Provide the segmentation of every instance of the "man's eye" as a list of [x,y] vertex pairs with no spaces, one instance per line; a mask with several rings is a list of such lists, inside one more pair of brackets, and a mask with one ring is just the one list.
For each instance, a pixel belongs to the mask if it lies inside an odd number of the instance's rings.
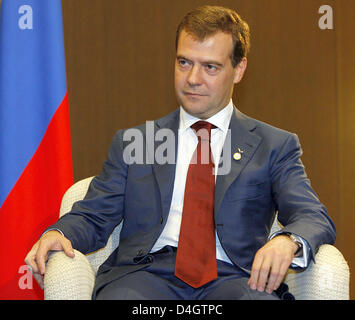
[[217,67],[213,65],[209,64],[205,66],[207,67],[206,68],[208,72],[216,72],[217,71]]
[[181,59],[179,60],[178,61],[178,62],[181,67],[185,67],[188,66],[188,62],[186,60],[182,59]]

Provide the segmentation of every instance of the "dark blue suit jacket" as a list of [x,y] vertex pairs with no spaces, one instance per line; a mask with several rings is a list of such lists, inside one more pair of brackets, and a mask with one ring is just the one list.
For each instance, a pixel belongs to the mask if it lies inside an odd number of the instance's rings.
[[[215,191],[215,220],[218,237],[227,255],[234,264],[246,270],[250,270],[256,252],[267,240],[276,212],[285,232],[291,232],[304,238],[310,246],[312,257],[322,243],[335,243],[335,228],[325,209],[312,189],[300,159],[302,153],[297,136],[246,116],[236,109],[230,123],[232,152],[238,148],[244,151],[240,160],[231,159],[231,170],[229,174],[217,176]],[[175,171],[175,164],[127,164],[123,158],[123,150],[132,141],[123,141],[124,130],[119,130],[114,137],[101,173],[93,179],[85,199],[76,203],[72,210],[50,228],[59,228],[72,243],[73,247],[84,253],[96,250],[104,246],[114,228],[123,220],[119,246],[99,269],[94,290],[94,296],[98,289],[109,282],[129,272],[142,268],[151,262],[148,254],[164,228],[169,212],[173,191]],[[154,122],[154,129],[169,128],[175,133],[175,147],[177,147],[179,120],[179,109],[167,116]],[[136,127],[141,131],[145,143],[146,136],[145,126]]]

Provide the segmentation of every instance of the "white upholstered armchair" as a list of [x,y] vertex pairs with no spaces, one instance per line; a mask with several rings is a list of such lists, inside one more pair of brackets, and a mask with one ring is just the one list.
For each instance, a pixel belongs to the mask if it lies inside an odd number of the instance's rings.
[[[75,249],[75,258],[69,258],[62,252],[57,252],[51,253],[47,264],[44,282],[44,297],[48,300],[77,299],[91,299],[96,273],[99,267],[107,258],[110,254],[118,245],[121,226],[120,224],[113,232],[108,241],[107,245],[103,248],[95,252],[84,255]],[[334,246],[328,245],[322,245],[317,253],[315,257],[315,263],[311,262],[311,264],[306,271],[300,272],[289,271],[286,277],[285,281],[289,287],[291,293],[298,299],[327,300],[325,299],[342,300],[349,300],[349,268],[347,263],[341,253]],[[85,195],[92,178],[90,177],[75,183],[72,187],[68,189],[63,198],[60,211],[60,217],[70,210],[74,202],[82,199]],[[275,221],[272,232],[276,231],[279,227]]]

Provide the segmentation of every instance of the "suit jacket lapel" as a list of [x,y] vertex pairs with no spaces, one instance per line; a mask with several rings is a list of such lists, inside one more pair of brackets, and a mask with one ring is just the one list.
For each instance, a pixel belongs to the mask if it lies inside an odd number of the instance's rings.
[[[231,168],[230,173],[223,175],[218,175],[216,182],[215,195],[215,215],[217,215],[222,201],[227,190],[232,183],[238,176],[253,156],[261,141],[261,137],[252,132],[256,126],[255,122],[251,120],[235,108],[234,113],[231,118],[229,129],[231,133],[230,140],[226,139],[226,143],[231,143]],[[163,216],[167,217],[170,207],[173,191],[177,157],[179,118],[179,108],[171,114],[165,117],[155,121],[155,132],[160,129],[169,129],[174,133],[175,147],[175,160],[173,164],[166,163],[164,164],[158,164],[155,160],[153,166],[153,171],[159,187],[161,198],[163,212]],[[243,151],[241,159],[237,161],[233,159],[233,154],[238,151],[238,148]],[[156,147],[153,149],[156,151]]]
[[[230,153],[231,168],[230,173],[223,175],[218,175],[217,177],[215,191],[215,215],[217,215],[222,201],[227,190],[232,183],[239,175],[243,169],[251,159],[259,145],[261,141],[261,137],[252,132],[256,126],[255,122],[251,120],[235,108],[231,120],[229,128],[230,130],[230,140],[226,139],[224,147],[224,151],[228,147],[226,144],[230,143],[231,152]],[[242,152],[240,161],[233,158],[234,153],[238,152],[238,147]]]
[[[165,117],[155,121],[155,132],[161,129],[169,129],[172,131],[175,142],[175,158],[173,163],[168,163],[160,164],[155,161],[154,160],[153,169],[160,192],[163,214],[164,218],[168,216],[171,203],[174,185],[177,156],[178,140],[179,116],[179,108],[177,110]],[[157,150],[157,146],[153,149]]]

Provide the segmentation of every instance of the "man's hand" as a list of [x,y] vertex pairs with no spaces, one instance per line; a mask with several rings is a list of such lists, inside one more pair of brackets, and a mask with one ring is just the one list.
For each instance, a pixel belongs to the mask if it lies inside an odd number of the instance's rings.
[[34,277],[42,289],[43,289],[45,269],[45,264],[48,259],[48,252],[52,250],[55,251],[59,251],[64,250],[67,256],[74,258],[74,252],[70,241],[66,238],[58,231],[53,230],[46,233],[34,244],[32,248],[27,255],[25,259],[25,263],[30,267]]
[[269,241],[261,248],[256,253],[253,263],[250,277],[248,283],[251,289],[263,292],[266,286],[266,291],[270,294],[279,287],[291,263],[295,253],[298,249],[298,246],[286,235],[279,235]]

